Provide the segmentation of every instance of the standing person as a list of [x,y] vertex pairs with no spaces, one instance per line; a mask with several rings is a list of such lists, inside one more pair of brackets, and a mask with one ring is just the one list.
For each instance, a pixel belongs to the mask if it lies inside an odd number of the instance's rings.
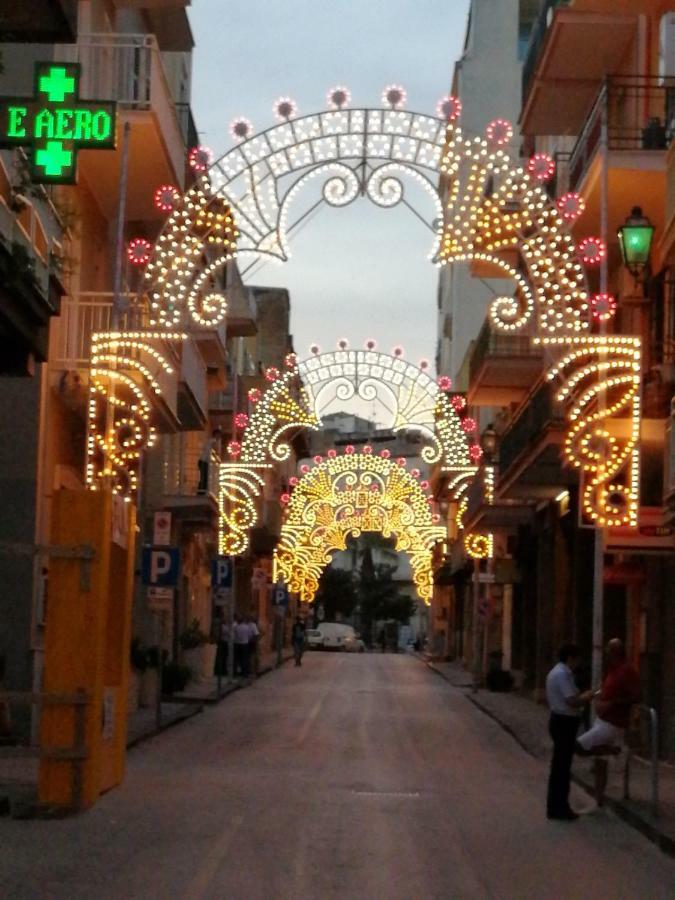
[[298,617],[296,619],[292,629],[292,643],[295,662],[295,666],[298,667],[302,665],[302,657],[305,648],[306,634],[306,627],[303,621]]
[[213,431],[211,436],[205,440],[198,462],[199,476],[198,493],[202,494],[207,492],[208,486],[208,478],[212,452],[220,452],[220,446],[221,430],[217,428]]
[[260,631],[256,622],[252,616],[247,616],[246,621],[249,631],[249,642],[248,646],[249,666],[249,670],[253,677],[257,677],[259,668],[259,647]]
[[235,674],[239,675],[243,678],[249,678],[249,673],[250,656],[249,645],[250,631],[248,623],[243,620],[242,616],[236,613],[234,628],[234,648]]
[[214,675],[226,676],[228,671],[229,641],[229,624],[223,619],[219,621],[218,632],[218,642],[214,670]]
[[[591,728],[582,734],[576,742],[576,751],[579,755],[601,757],[620,753],[625,731],[630,723],[631,708],[640,700],[641,691],[639,675],[628,660],[623,643],[619,638],[609,640],[606,649],[607,670],[601,689],[594,694],[594,704],[597,717]],[[594,763],[595,795],[598,806],[602,806],[608,777],[608,763],[606,758],[596,758]]]
[[580,692],[574,680],[574,671],[580,662],[580,649],[572,643],[561,646],[559,653],[559,661],[550,671],[546,680],[546,695],[550,710],[549,733],[553,742],[553,748],[547,792],[547,819],[573,821],[578,818],[578,814],[572,810],[569,804],[571,769],[581,712],[584,705],[591,700],[592,691]]

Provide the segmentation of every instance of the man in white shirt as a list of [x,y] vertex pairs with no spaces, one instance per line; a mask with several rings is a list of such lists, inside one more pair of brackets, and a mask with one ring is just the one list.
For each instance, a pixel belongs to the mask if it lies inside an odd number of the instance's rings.
[[238,674],[245,678],[249,678],[250,668],[250,635],[251,633],[249,625],[239,614],[235,615],[233,632],[234,646],[235,674]]
[[593,692],[580,693],[574,679],[573,673],[580,661],[580,650],[575,644],[565,644],[559,650],[559,661],[548,674],[546,681],[546,694],[550,710],[549,731],[553,744],[553,748],[547,794],[547,818],[572,822],[579,817],[569,806],[569,796],[571,776],[571,769],[580,717],[583,706],[590,701]]

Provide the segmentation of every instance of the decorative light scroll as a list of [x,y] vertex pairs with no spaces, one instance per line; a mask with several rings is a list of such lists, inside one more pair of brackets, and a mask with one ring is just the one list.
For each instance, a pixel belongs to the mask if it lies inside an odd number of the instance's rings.
[[408,553],[418,595],[426,602],[430,602],[433,586],[432,547],[446,536],[445,528],[434,523],[430,500],[413,474],[392,460],[363,452],[348,453],[323,460],[303,476],[291,494],[274,561],[276,577],[282,577],[293,591],[298,593],[304,602],[312,602],[317,589],[322,570],[329,564],[333,551],[346,549],[348,537],[357,537],[364,532],[380,532],[384,537],[396,537],[396,550]]
[[151,341],[159,339],[181,341],[185,335],[142,332],[111,332],[93,334],[92,341],[89,395],[86,484],[91,489],[97,489],[106,482],[111,485],[113,491],[130,499],[138,487],[138,473],[142,452],[156,442],[156,430],[152,423],[153,409],[162,393],[161,376],[173,374],[173,369],[165,354],[152,345]]
[[564,347],[564,355],[548,373],[548,380],[561,382],[555,399],[568,405],[567,415],[570,425],[564,444],[564,456],[570,464],[581,469],[583,474],[582,503],[584,513],[601,526],[638,525],[639,499],[639,449],[641,410],[640,395],[641,373],[641,343],[639,338],[619,335],[591,335],[569,339],[562,337],[544,339],[546,346]]

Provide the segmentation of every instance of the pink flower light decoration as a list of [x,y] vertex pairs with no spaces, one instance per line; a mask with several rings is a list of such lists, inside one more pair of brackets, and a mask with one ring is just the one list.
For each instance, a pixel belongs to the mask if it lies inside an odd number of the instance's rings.
[[477,427],[477,423],[472,417],[467,417],[462,420],[461,426],[464,432],[467,433],[475,432]]
[[193,170],[200,173],[207,171],[211,163],[213,154],[211,150],[205,146],[198,146],[191,148],[188,158],[188,163]]
[[404,348],[400,345],[396,345],[392,350],[392,355],[398,358],[401,358],[404,354]]
[[130,263],[136,266],[143,266],[149,261],[152,249],[150,242],[143,238],[134,238],[129,243],[127,249],[127,257]]
[[345,447],[345,454],[349,455],[353,455],[355,451],[355,447],[354,446],[350,444]]
[[268,382],[272,383],[278,379],[280,374],[278,369],[275,367],[268,367],[265,371],[265,378]]
[[157,188],[154,195],[154,203],[157,209],[164,212],[169,212],[173,210],[180,199],[180,193],[174,185],[166,184]]
[[452,380],[449,376],[445,375],[440,375],[437,379],[437,383],[439,388],[443,391],[447,391],[451,390],[452,386]]
[[322,463],[323,461],[323,457],[318,454],[313,457],[313,459],[314,463],[318,465]]
[[317,344],[313,344],[309,347],[310,351],[313,355],[318,355],[320,352],[320,346]]
[[404,457],[398,457],[396,461],[396,462],[399,466],[404,467],[406,466],[406,458]]
[[248,392],[248,398],[251,403],[256,404],[261,399],[262,393],[260,389],[256,388],[251,388]]
[[332,448],[327,451],[327,457],[331,459],[337,458],[336,457],[338,452],[334,449]]
[[228,443],[227,448],[228,452],[231,457],[236,459],[239,455],[241,451],[241,446],[240,442],[233,440]]
[[371,455],[373,451],[373,447],[369,445],[365,445],[362,451],[364,455]]
[[591,266],[599,264],[606,255],[607,249],[603,240],[598,237],[586,237],[578,244],[578,251],[583,263],[586,265]]
[[471,458],[474,462],[478,462],[481,458],[483,454],[483,450],[479,444],[474,444],[469,447],[469,454]]
[[351,101],[351,94],[348,88],[341,86],[337,86],[328,90],[327,101],[330,107],[334,109],[340,110],[346,106],[348,106]]
[[556,201],[556,205],[559,212],[563,219],[567,221],[572,221],[578,218],[583,212],[585,208],[585,202],[582,196],[573,192],[569,192],[559,197]]
[[486,133],[486,137],[490,143],[499,146],[503,146],[509,143],[514,133],[512,125],[509,121],[502,119],[495,119],[487,126]]
[[462,411],[466,406],[466,399],[462,395],[456,394],[451,398],[451,402],[454,409],[458,412]]
[[419,483],[422,490],[427,490],[429,487],[429,481],[425,480]]
[[410,472],[411,476],[416,479],[420,478],[421,473],[419,469],[417,468],[413,468]]
[[295,353],[291,352],[286,355],[284,361],[285,366],[290,369],[294,367],[297,361],[297,357]]
[[603,322],[610,320],[615,314],[617,306],[616,299],[611,295],[607,293],[597,293],[591,299],[591,308],[593,317],[598,321]]
[[372,339],[367,339],[365,342],[365,348],[370,351],[372,351],[376,350],[377,346],[377,344],[376,340]]
[[386,448],[380,451],[380,456],[385,459],[389,459],[391,456],[391,451]]
[[231,121],[229,128],[231,136],[238,141],[243,141],[250,137],[253,132],[253,126],[250,120],[244,117],[239,117]]
[[235,416],[234,422],[237,428],[245,428],[248,424],[249,418],[247,414],[243,412],[238,412]]
[[300,468],[301,473],[303,474],[307,474],[310,470],[310,466],[307,464],[302,464]]
[[393,84],[386,86],[382,94],[382,102],[387,104],[393,109],[400,109],[404,107],[407,99],[407,95],[405,89],[399,85]]
[[440,99],[436,106],[436,113],[438,117],[446,121],[451,122],[459,118],[462,110],[462,103],[458,98],[452,95],[449,95]]
[[296,476],[291,476],[289,479],[289,485],[293,487],[297,485],[299,481],[298,477]]
[[274,103],[274,113],[277,119],[281,122],[287,121],[297,116],[298,112],[297,104],[290,97],[281,97]]
[[289,493],[285,492],[280,495],[280,502],[282,505],[286,505],[289,503],[291,498]]
[[542,182],[547,181],[554,175],[556,166],[555,160],[547,154],[543,153],[535,153],[529,160],[527,166],[528,172],[537,180]]

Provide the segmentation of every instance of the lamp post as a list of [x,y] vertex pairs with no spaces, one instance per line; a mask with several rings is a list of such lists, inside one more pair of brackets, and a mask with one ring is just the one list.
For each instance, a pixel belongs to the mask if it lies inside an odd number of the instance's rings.
[[626,220],[617,232],[622,259],[624,265],[637,281],[648,272],[650,255],[654,233],[654,227],[648,217],[644,215],[640,206],[634,206]]
[[497,434],[492,423],[490,423],[483,432],[481,438],[481,444],[486,462],[492,462],[496,452],[497,446]]

